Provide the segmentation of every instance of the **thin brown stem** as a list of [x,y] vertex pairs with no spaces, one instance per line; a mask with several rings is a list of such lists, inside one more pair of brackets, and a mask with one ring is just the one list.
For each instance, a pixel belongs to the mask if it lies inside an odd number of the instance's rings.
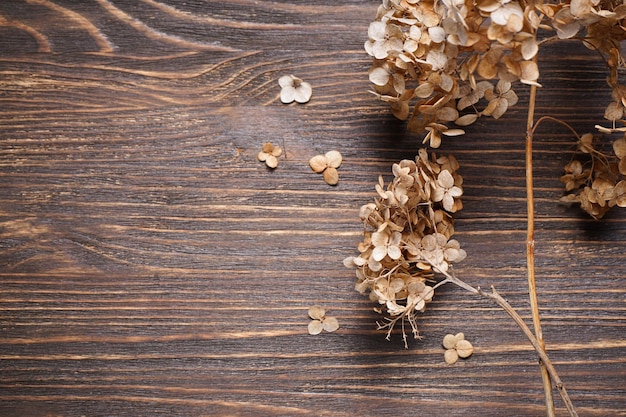
[[[534,198],[533,175],[533,128],[537,86],[531,85],[528,111],[525,152],[526,170],[527,218],[527,236],[526,245],[527,277],[529,292],[529,296],[533,325],[536,338],[542,351],[545,352],[545,347],[542,333],[536,288],[534,254],[535,241],[534,240]],[[544,388],[547,417],[555,417],[555,412],[554,401],[552,393],[552,384],[550,378],[550,374],[546,368],[545,363],[541,360],[540,365],[543,384]]]
[[502,297],[497,292],[492,285],[491,292],[486,292],[480,288],[475,288],[458,278],[456,276],[452,270],[444,273],[446,277],[441,283],[452,283],[474,294],[480,295],[490,299],[495,302],[511,317],[526,336],[537,353],[542,364],[553,381],[569,413],[570,417],[578,417],[577,413],[562,381],[548,356],[545,351],[543,345],[512,306]]

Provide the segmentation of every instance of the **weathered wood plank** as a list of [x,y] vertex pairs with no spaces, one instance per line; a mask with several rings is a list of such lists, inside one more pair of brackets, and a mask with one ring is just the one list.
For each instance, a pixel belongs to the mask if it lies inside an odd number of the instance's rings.
[[[542,389],[535,355],[505,314],[488,302],[443,287],[419,323],[424,338],[405,350],[398,334],[388,343],[377,329],[371,303],[353,290],[353,273],[342,266],[341,259],[353,253],[360,236],[359,206],[372,198],[378,175],[389,176],[391,162],[413,157],[419,143],[368,91],[369,60],[361,48],[378,2],[280,1],[136,1],[4,0],[0,8],[0,415],[157,415],[320,416],[429,415],[534,416],[543,414]],[[558,179],[573,142],[559,126],[545,124],[536,140],[537,259],[539,294],[548,349],[581,416],[626,415],[625,265],[626,217],[618,211],[599,224],[556,202],[561,193]],[[528,320],[525,274],[524,106],[529,94],[520,89],[521,103],[501,121],[476,123],[462,139],[446,141],[441,152],[454,152],[461,163],[466,197],[455,228],[469,255],[457,271],[475,285],[495,285]],[[589,130],[600,119],[609,98],[602,63],[582,47],[555,44],[540,55],[542,75],[537,112],[566,119],[579,128]],[[338,187],[329,187],[307,167],[309,157],[336,148],[344,155]],[[312,83],[315,95],[307,105],[281,105],[277,78],[290,72]],[[477,348],[470,360],[446,367],[440,345],[444,333],[464,331]],[[339,332],[312,337],[306,333],[308,306],[323,303],[342,323]],[[274,172],[255,160],[262,142],[271,140],[287,150]]]

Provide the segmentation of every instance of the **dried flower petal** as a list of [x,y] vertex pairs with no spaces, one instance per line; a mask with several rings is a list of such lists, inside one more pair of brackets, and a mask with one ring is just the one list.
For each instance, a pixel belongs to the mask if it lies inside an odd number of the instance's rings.
[[459,356],[456,350],[454,349],[449,349],[444,352],[444,359],[447,364],[451,365],[457,362],[459,358]]
[[336,185],[338,184],[339,176],[337,169],[332,167],[327,167],[322,174],[325,182],[330,185]]
[[335,150],[331,150],[325,154],[325,156],[328,167],[337,168],[339,168],[342,162],[342,154]]
[[322,173],[327,167],[327,161],[325,156],[323,155],[316,155],[309,160],[309,164],[313,171],[317,173]]
[[334,317],[326,317],[323,322],[323,329],[328,332],[332,332],[336,331],[339,327],[339,325],[338,320]]
[[312,335],[316,335],[322,332],[323,328],[323,323],[319,320],[312,320],[308,325],[308,333]]

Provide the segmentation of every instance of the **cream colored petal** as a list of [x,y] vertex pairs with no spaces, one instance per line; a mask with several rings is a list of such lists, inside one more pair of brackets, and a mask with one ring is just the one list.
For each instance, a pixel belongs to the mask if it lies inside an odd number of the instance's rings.
[[335,150],[330,150],[332,151],[328,151],[325,155],[326,161],[328,166],[334,168],[339,168],[342,162],[342,157],[341,153]]
[[337,169],[332,167],[327,167],[324,171],[322,175],[326,183],[330,185],[336,185],[338,184],[339,176]]
[[323,325],[321,321],[317,320],[313,320],[309,323],[308,328],[308,333],[312,335],[316,335],[321,333],[323,329]]
[[290,75],[283,75],[285,76],[281,76],[278,81],[279,85],[283,88],[289,87],[293,87],[294,83],[293,77]]
[[294,97],[296,102],[301,103],[305,103],[309,101],[312,95],[312,88],[309,82],[301,82],[299,86],[296,89]]
[[465,115],[460,117],[456,120],[453,122],[459,126],[467,126],[472,124],[478,119],[478,115],[476,114],[467,114]]
[[278,164],[278,162],[277,158],[273,155],[268,155],[267,159],[265,161],[266,165],[270,168],[276,168]]
[[451,365],[457,362],[459,357],[457,351],[454,349],[449,349],[444,352],[444,359],[447,364]]
[[457,343],[456,348],[456,350],[459,357],[463,358],[467,358],[472,355],[474,349],[472,345],[469,341],[465,340],[461,340]]
[[454,349],[458,341],[457,337],[452,334],[448,334],[444,336],[443,341],[443,345],[445,349]]
[[280,95],[281,102],[285,104],[288,104],[294,101],[296,96],[296,89],[292,86],[287,86],[282,89]]
[[386,35],[386,30],[387,26],[385,22],[378,21],[370,23],[368,30],[368,38],[379,41],[384,40]]
[[319,173],[323,172],[327,167],[327,163],[326,158],[324,155],[316,155],[309,160],[309,164],[311,168],[314,172]]
[[321,320],[324,316],[326,311],[325,310],[322,306],[318,305],[314,305],[309,308],[308,313],[309,317],[314,320]]
[[384,259],[387,254],[387,248],[384,246],[376,246],[372,252],[372,257],[375,261],[379,262],[383,259]]
[[270,154],[262,151],[257,154],[257,159],[262,162],[265,162],[270,155]]
[[338,320],[334,317],[327,317],[323,320],[322,325],[323,323],[323,329],[328,332],[332,332],[336,331],[339,327],[339,325]]
[[402,256],[402,254],[400,248],[397,246],[389,246],[387,250],[387,253],[391,259],[396,260],[400,259]]
[[381,67],[377,67],[372,69],[369,73],[369,80],[374,84],[380,86],[385,86],[388,82],[390,78],[390,74],[385,68]]

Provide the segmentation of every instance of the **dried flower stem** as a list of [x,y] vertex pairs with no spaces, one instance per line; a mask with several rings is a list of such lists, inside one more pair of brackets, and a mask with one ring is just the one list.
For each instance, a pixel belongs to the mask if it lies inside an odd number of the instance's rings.
[[526,336],[537,353],[542,364],[554,383],[571,417],[578,417],[577,413],[562,381],[548,356],[545,351],[543,345],[526,324],[522,318],[517,312],[495,289],[495,287],[491,286],[491,292],[485,292],[480,287],[475,288],[457,277],[451,269],[443,274],[447,277],[439,284],[452,283],[474,294],[483,296],[490,299],[500,306],[515,322]]
[[[532,318],[535,335],[542,351],[546,351],[542,333],[536,287],[534,257],[534,204],[533,171],[533,129],[537,87],[531,84],[528,111],[525,147],[526,181],[527,207],[527,238],[526,245],[527,277]],[[547,370],[545,365],[542,360],[540,364],[542,379],[544,388],[547,417],[555,417],[555,410],[550,375]]]

